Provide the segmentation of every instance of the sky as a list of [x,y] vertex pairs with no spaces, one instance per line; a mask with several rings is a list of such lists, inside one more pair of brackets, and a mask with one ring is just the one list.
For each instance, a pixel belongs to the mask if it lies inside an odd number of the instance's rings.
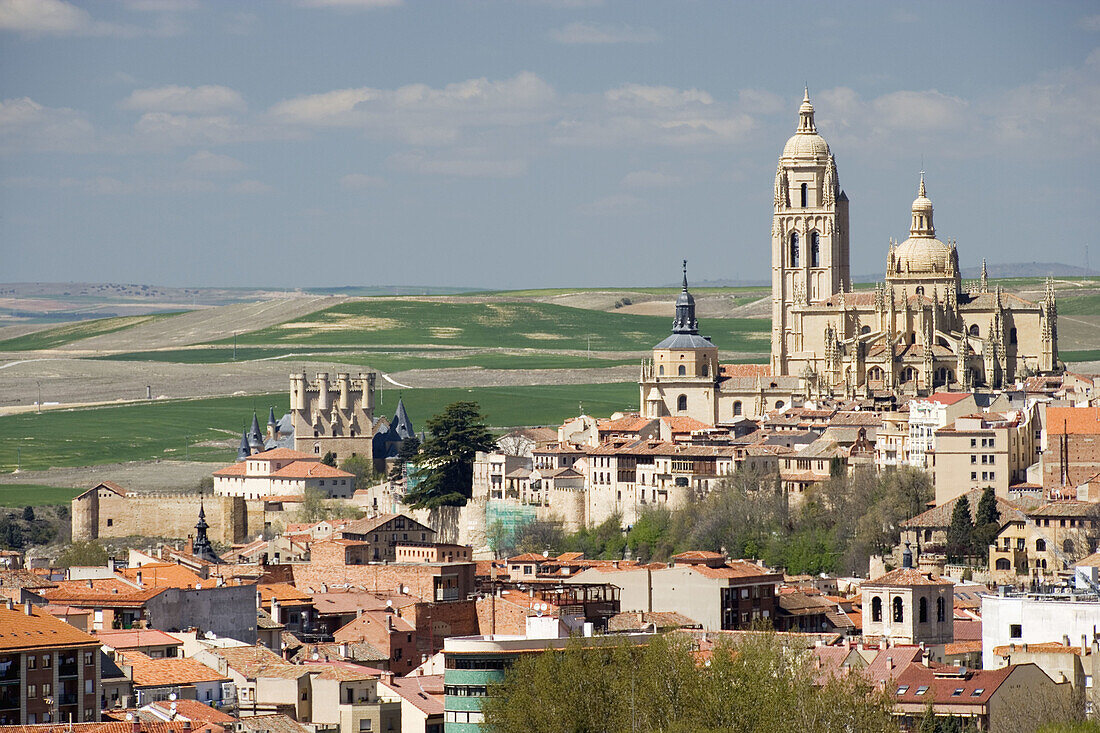
[[956,238],[962,265],[1040,261],[1100,267],[1094,216],[1100,147],[1100,2],[719,2],[715,0],[277,0],[232,3],[225,0],[0,0],[0,281],[106,281],[183,286],[312,287],[368,285],[421,285],[483,288],[636,286],[676,283],[683,257],[694,281],[768,278],[773,181],[778,154],[794,130],[805,84],[816,108],[818,129],[830,144],[850,207],[851,273],[883,273],[889,237],[904,239],[922,167],[940,239]]

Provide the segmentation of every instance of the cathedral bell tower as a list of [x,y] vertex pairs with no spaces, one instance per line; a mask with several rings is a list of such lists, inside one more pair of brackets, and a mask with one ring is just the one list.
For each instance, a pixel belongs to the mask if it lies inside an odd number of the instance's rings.
[[789,361],[792,355],[803,350],[801,326],[797,319],[796,307],[850,290],[848,223],[848,199],[840,188],[835,161],[825,140],[818,134],[807,89],[799,111],[799,123],[795,134],[789,138],[779,159],[775,178],[772,241],[772,294],[773,304],[771,362],[773,376],[789,374]]

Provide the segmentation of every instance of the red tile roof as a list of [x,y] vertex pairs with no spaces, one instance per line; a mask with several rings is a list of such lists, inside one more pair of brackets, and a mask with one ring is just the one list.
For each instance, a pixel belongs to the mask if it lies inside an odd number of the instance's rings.
[[1074,434],[1100,434],[1100,406],[1084,407],[1052,407],[1047,407],[1046,418],[1047,433],[1051,435]]
[[202,682],[230,681],[230,679],[203,664],[192,659],[170,658],[154,659],[138,651],[126,651],[121,653],[122,661],[133,668],[132,679],[135,686],[146,686],[153,687],[180,684],[191,684]]
[[862,583],[866,587],[899,587],[941,585],[952,585],[951,581],[930,573],[922,572],[912,568],[899,568],[875,579]]
[[[950,675],[950,668],[934,670],[921,664],[910,664],[897,678],[895,688],[891,691],[899,703],[914,703],[925,705],[931,700],[934,704],[967,705],[985,705],[1000,686],[1016,667],[1008,666],[994,670],[962,671],[955,675]],[[922,687],[927,689],[922,695],[917,693]]]
[[952,405],[962,401],[971,396],[971,394],[966,392],[958,393],[936,392],[925,399],[928,401],[946,405]]
[[182,647],[182,642],[174,637],[162,631],[154,629],[136,629],[132,630],[103,630],[95,632],[95,636],[106,646],[118,650],[140,649],[144,647],[173,645]]
[[281,447],[250,455],[248,460],[304,460],[318,462],[320,461],[316,455]]
[[0,652],[14,652],[30,649],[68,647],[82,645],[94,645],[98,648],[99,643],[95,638],[60,620],[40,609],[32,607],[30,616],[26,614],[23,605],[9,610],[5,607],[0,607]]

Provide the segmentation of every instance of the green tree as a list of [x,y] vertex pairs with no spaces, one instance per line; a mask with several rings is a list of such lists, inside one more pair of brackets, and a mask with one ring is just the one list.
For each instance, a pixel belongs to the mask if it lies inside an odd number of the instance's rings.
[[354,484],[355,490],[368,489],[372,483],[374,474],[373,461],[365,456],[356,454],[350,456],[341,463],[340,469],[354,475]]
[[946,550],[948,557],[957,561],[970,554],[973,543],[973,522],[972,522],[969,502],[965,494],[956,500],[947,534],[947,545]]
[[67,546],[57,559],[56,564],[60,567],[85,566],[105,566],[108,560],[108,554],[105,548],[95,541],[74,541]]
[[357,518],[362,516],[363,512],[357,507],[342,500],[330,500],[325,493],[317,489],[307,488],[296,514],[297,521],[311,523],[328,519],[345,518]]
[[0,519],[0,547],[7,549],[21,549],[24,545],[24,539],[22,531],[19,525],[10,516],[5,516]]
[[419,455],[421,446],[420,441],[416,436],[410,436],[407,438],[403,439],[399,447],[397,455],[394,460],[389,475],[390,481],[399,481],[404,478],[406,466],[411,462],[415,462]]
[[463,506],[472,493],[472,468],[476,452],[493,450],[495,445],[492,435],[484,424],[477,402],[457,402],[447,406],[441,413],[427,420],[428,437],[421,449],[422,474],[417,486],[406,493],[405,502],[409,507],[433,509],[445,505]]
[[35,514],[34,510],[32,506],[26,506],[22,513],[22,518],[24,521],[31,522],[35,521]]
[[534,552],[538,553],[547,552],[552,556],[560,555],[565,545],[565,533],[561,522],[554,520],[536,520],[525,523],[517,529],[514,542],[515,552],[520,553]]
[[321,459],[321,463],[334,468],[337,467],[337,458],[336,453],[332,451],[327,451]]
[[972,552],[979,557],[988,558],[988,548],[995,540],[1001,528],[1000,515],[993,487],[986,487],[981,495],[974,520],[973,543]]
[[725,639],[719,641],[706,665],[698,665],[692,640],[684,634],[653,636],[644,647],[608,639],[576,638],[563,650],[523,656],[506,674],[502,684],[492,686],[483,703],[486,727],[496,733],[536,733],[564,731],[622,733],[635,730],[674,733],[800,733],[827,730],[856,730],[871,733],[897,732],[890,698],[858,675],[838,676],[817,684],[810,654],[767,633],[740,639],[735,648]]

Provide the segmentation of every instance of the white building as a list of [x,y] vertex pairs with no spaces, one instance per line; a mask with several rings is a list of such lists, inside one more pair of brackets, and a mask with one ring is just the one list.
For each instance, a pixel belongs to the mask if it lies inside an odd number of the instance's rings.
[[923,469],[928,467],[927,455],[935,448],[935,437],[936,431],[954,421],[957,417],[978,411],[978,407],[971,393],[960,393],[938,392],[925,398],[911,400],[908,404],[909,412],[908,427],[909,431],[907,451],[908,462],[912,466]]
[[215,495],[242,497],[246,499],[257,499],[276,496],[303,496],[310,489],[318,490],[330,498],[351,499],[355,489],[355,478],[352,474],[321,463],[318,456],[285,448],[277,448],[249,456],[247,459],[213,472]]
[[989,595],[982,597],[982,630],[983,666],[990,668],[998,666],[1003,660],[993,653],[994,648],[1011,644],[1017,645],[1068,641],[1071,647],[1084,641],[1090,646],[1100,627],[1100,599],[1093,593]]

